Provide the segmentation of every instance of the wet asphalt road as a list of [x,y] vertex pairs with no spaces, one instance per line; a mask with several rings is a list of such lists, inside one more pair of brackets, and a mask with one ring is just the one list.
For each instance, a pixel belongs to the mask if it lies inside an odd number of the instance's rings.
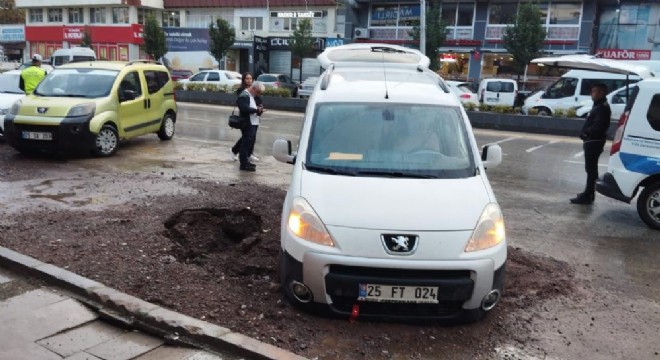
[[[634,204],[627,204],[598,195],[594,206],[577,206],[569,204],[568,200],[583,189],[585,177],[581,144],[577,138],[482,130],[476,129],[475,134],[480,147],[488,143],[499,143],[504,153],[503,164],[487,172],[504,213],[507,227],[507,239],[511,245],[567,262],[575,267],[578,279],[591,287],[585,296],[590,302],[577,304],[548,304],[549,315],[539,320],[542,325],[536,329],[538,342],[532,345],[555,358],[603,358],[660,359],[658,337],[660,329],[660,231],[652,231],[639,219]],[[229,158],[229,148],[240,136],[240,132],[227,127],[227,118],[233,109],[226,107],[179,103],[176,139],[170,142],[161,142],[154,136],[147,136],[124,143],[115,157],[108,159],[77,159],[72,161],[79,170],[98,176],[114,171],[131,172],[159,172],[176,177],[185,176],[222,181],[257,181],[284,188],[289,184],[291,166],[277,162],[270,156],[273,140],[280,138],[290,139],[297,144],[303,114],[269,110],[264,116],[258,132],[255,152],[261,159],[256,173],[247,174],[237,171],[237,164]],[[53,180],[49,182],[24,181],[12,183],[0,182],[0,204],[5,204],[4,211],[18,211],[34,206],[58,206],[96,209],[129,200],[120,196],[122,184],[108,184],[104,191],[87,194],[75,188],[77,179],[71,180],[70,170],[61,170],[56,163],[41,175]],[[52,199],[27,195],[36,188],[43,193],[74,194],[67,198]],[[609,150],[609,142],[600,160],[601,172],[606,169]],[[172,190],[166,183],[147,195],[159,195]],[[15,161],[36,161],[19,157]]]

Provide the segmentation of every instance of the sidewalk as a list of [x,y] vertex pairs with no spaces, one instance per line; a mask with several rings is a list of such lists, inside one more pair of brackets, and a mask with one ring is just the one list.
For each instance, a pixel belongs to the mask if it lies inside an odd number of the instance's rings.
[[163,339],[147,335],[137,331],[126,330],[102,320],[97,312],[91,310],[77,300],[55,288],[33,285],[27,280],[0,267],[0,336],[0,360],[57,360],[61,359],[76,360],[126,360],[130,359],[147,360],[231,360],[240,358],[226,354],[215,354],[197,349],[177,347],[166,345]]

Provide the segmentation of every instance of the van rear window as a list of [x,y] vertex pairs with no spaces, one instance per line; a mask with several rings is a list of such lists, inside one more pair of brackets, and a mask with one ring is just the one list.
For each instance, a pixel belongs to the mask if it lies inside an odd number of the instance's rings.
[[493,82],[489,82],[488,81],[486,90],[492,92],[496,92],[513,93],[514,91],[514,84],[510,82],[495,81]]
[[660,131],[660,94],[655,94],[652,99],[647,113],[647,119],[651,127],[656,131]]

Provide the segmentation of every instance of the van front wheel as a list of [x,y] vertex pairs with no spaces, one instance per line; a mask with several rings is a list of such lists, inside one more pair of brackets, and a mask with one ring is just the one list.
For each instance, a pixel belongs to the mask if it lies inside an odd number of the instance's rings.
[[98,156],[105,157],[112,155],[117,150],[119,139],[117,131],[113,126],[109,125],[104,125],[96,136],[94,150],[93,149],[94,154]]
[[549,109],[542,107],[544,108],[538,108],[538,116],[551,116],[552,114],[552,113]]
[[161,140],[171,140],[174,135],[175,130],[175,126],[174,117],[169,113],[164,116],[161,125],[161,127],[157,134]]
[[656,182],[646,186],[639,196],[637,203],[637,207],[638,213],[644,222],[650,227],[657,230],[660,230],[660,182]]

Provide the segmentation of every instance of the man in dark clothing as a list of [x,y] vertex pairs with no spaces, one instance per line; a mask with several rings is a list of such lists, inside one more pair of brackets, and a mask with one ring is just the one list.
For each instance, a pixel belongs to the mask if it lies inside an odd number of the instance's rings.
[[263,107],[257,106],[255,98],[261,95],[264,90],[264,85],[259,82],[254,82],[251,86],[242,92],[237,99],[237,106],[240,112],[240,116],[244,118],[245,125],[241,129],[242,140],[240,146],[239,157],[240,165],[239,169],[243,171],[255,171],[256,166],[249,161],[249,153],[255,139],[255,129],[259,124],[259,115],[263,112]]
[[582,129],[580,137],[583,141],[583,146],[585,161],[585,168],[587,175],[585,190],[574,198],[570,199],[570,203],[577,204],[589,205],[594,202],[595,194],[595,184],[598,177],[598,159],[604,148],[608,129],[610,124],[611,110],[606,98],[607,90],[607,86],[603,84],[597,84],[592,86],[591,91],[591,95],[594,103],[592,109],[589,113]]

